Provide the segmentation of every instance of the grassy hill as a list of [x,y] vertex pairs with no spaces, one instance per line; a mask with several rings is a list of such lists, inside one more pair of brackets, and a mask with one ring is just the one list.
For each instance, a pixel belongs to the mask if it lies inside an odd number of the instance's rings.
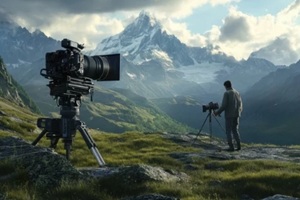
[[[147,132],[160,131],[187,133],[194,130],[186,125],[175,120],[158,108],[153,102],[133,93],[128,90],[116,89],[106,89],[102,87],[96,87],[93,96],[93,101],[91,101],[89,96],[84,96],[80,110],[80,119],[86,123],[88,127],[108,132],[121,133],[125,131],[140,131]],[[57,107],[56,103],[49,94],[49,88],[45,87],[26,86],[26,90],[40,108],[43,113],[48,116],[52,115],[57,116],[59,113],[59,107]]]
[[[239,199],[249,197],[258,199],[277,194],[281,194],[299,197],[300,167],[298,162],[291,162],[266,159],[245,159],[223,160],[200,156],[213,144],[221,144],[219,140],[215,139],[211,143],[208,137],[202,135],[197,143],[203,145],[191,145],[191,143],[169,137],[164,134],[158,133],[145,134],[137,131],[118,134],[106,133],[93,130],[89,130],[106,162],[108,167],[129,166],[142,163],[154,166],[159,166],[169,171],[175,170],[186,173],[191,179],[187,182],[176,182],[168,183],[156,181],[149,181],[138,184],[125,184],[126,180],[121,180],[110,182],[104,179],[98,179],[86,181],[70,182],[63,182],[59,187],[51,188],[43,192],[29,183],[28,176],[30,172],[8,159],[0,158],[0,195],[5,196],[10,199],[98,199],[115,200],[130,196],[153,193],[176,197],[184,200],[219,199]],[[39,116],[25,109],[18,107],[4,99],[0,99],[0,108],[1,112],[0,119],[1,126],[0,137],[14,136],[22,138],[28,141],[33,141],[39,132],[35,125],[35,121]],[[70,161],[76,168],[89,167],[97,167],[97,163],[82,139],[77,133],[73,146],[73,150]],[[185,155],[190,154],[195,156],[184,159],[178,159],[177,154]],[[295,153],[290,156],[300,157],[299,147],[293,147]],[[39,144],[41,146],[49,146],[49,141],[43,138]],[[64,154],[63,144],[59,142],[57,152]],[[243,148],[254,147],[258,148],[258,145],[249,145],[243,144]],[[231,156],[239,156],[239,152],[234,152]],[[7,147],[0,146],[0,155],[2,150]]]

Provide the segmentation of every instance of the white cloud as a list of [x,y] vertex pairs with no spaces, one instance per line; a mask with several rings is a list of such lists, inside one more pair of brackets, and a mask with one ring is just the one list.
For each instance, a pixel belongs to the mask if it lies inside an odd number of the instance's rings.
[[[251,53],[272,44],[277,38],[287,38],[290,42],[289,49],[290,47],[290,52],[296,51],[300,56],[300,27],[299,23],[300,17],[299,18],[300,8],[300,0],[296,0],[295,2],[275,15],[268,14],[260,16],[253,16],[239,11],[237,7],[230,7],[229,14],[225,17],[221,26],[212,25],[212,29],[203,35],[190,33],[185,23],[178,23],[173,20],[179,17],[170,18],[162,21],[169,33],[173,33],[183,42],[190,46],[201,46],[210,45],[216,47],[218,51],[222,51],[228,55],[234,56],[238,60],[243,59],[247,59]],[[190,14],[194,8],[209,3],[205,0],[197,2],[192,0],[186,2],[180,10],[185,10],[184,14],[179,15],[180,18]],[[216,5],[218,3],[230,3],[230,1],[210,1],[211,5]],[[290,63],[285,59],[287,65],[295,61],[295,59],[290,59]],[[174,12],[169,14],[171,16],[178,14]]]
[[[67,37],[80,43],[84,43],[87,49],[92,49],[104,38],[118,33],[123,30],[125,26],[133,20],[133,16],[137,16],[142,9],[146,9],[154,13],[159,18],[170,18],[174,19],[183,18],[192,14],[194,9],[205,4],[217,5],[222,4],[226,4],[236,0],[188,0],[184,1],[180,0],[166,0],[162,1],[150,0],[146,2],[137,0],[130,0],[126,2],[115,0],[109,2],[102,0],[93,0],[88,4],[79,0],[75,0],[71,5],[66,2],[58,0],[53,0],[50,2],[47,0],[29,0],[26,2],[22,0],[4,0],[4,4],[0,7],[3,11],[0,16],[2,19],[6,16],[12,16],[13,20],[22,26],[28,28],[31,32],[38,28],[47,35],[59,40]],[[171,21],[166,22],[167,26],[166,29],[171,33],[178,34],[184,43],[203,46],[205,39],[202,35],[193,35],[187,28],[186,24],[177,24]],[[114,16],[114,13],[123,16],[122,20]]]
[[161,24],[162,22],[163,26],[169,34],[173,34],[177,36],[176,37],[180,38],[180,41],[191,46],[198,46],[202,47],[206,46],[206,38],[203,36],[199,34],[192,34],[191,31],[188,30],[187,25],[186,23],[179,23],[175,22],[169,18],[163,18],[165,19],[161,19]]
[[[44,24],[39,27],[45,34],[59,40],[66,38],[70,39],[79,43],[84,43],[87,50],[95,48],[100,41],[100,39],[116,34],[122,31],[124,27],[121,21],[116,19],[112,19],[108,17],[103,15],[89,14],[73,15],[65,14],[52,18],[51,24]],[[17,22],[21,25],[30,28],[30,24],[27,24],[27,22],[21,19],[17,19]],[[36,28],[33,26],[31,32]]]
[[66,37],[81,43],[85,43],[87,49],[92,49],[105,37],[116,34],[123,30],[138,14],[143,9],[155,14],[155,16],[161,20],[164,27],[170,34],[174,34],[183,42],[191,46],[204,46],[208,45],[218,47],[218,51],[221,50],[227,54],[233,56],[238,59],[247,59],[252,52],[266,46],[279,37],[281,38],[285,37],[289,38],[291,49],[300,53],[300,28],[299,24],[300,0],[295,0],[295,2],[275,15],[268,14],[258,17],[243,13],[236,7],[231,7],[221,26],[211,25],[212,29],[203,35],[192,33],[188,28],[187,24],[182,22],[177,22],[178,19],[182,19],[193,14],[197,8],[209,4],[213,6],[222,5],[230,5],[234,2],[238,2],[241,0],[166,0],[162,1],[152,0],[147,1],[131,0],[126,2],[114,0],[110,1],[98,0],[92,0],[88,5],[79,0],[75,0],[72,5],[59,0],[54,0],[50,2],[45,0],[28,0],[28,2],[21,0],[4,0],[0,14],[0,18],[11,17],[21,25],[33,31],[38,28],[47,34],[47,35],[59,40]]
[[274,16],[269,14],[257,17],[245,14],[240,11],[235,7],[231,7],[228,15],[223,22],[223,25],[219,27],[215,26],[205,35],[207,38],[208,43],[218,46],[227,54],[233,56],[237,59],[247,59],[252,52],[264,47],[272,42],[279,37],[287,37],[292,42],[291,49],[296,50],[300,53],[300,26],[296,23],[299,19],[300,5],[300,0],[298,0],[293,4]]
[[158,17],[166,17],[174,19],[181,19],[191,15],[194,11],[196,9],[207,4],[214,6],[226,4],[229,4],[233,2],[238,2],[241,0],[183,0],[185,1],[179,0],[173,0],[172,2],[170,1],[165,1],[165,3],[155,6],[147,8],[150,12],[158,13],[157,14]]

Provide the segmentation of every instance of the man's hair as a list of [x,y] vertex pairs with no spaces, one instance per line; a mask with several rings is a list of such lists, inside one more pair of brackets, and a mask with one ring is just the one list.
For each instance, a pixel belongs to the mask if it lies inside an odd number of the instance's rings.
[[224,82],[224,86],[227,88],[231,88],[232,86],[231,81],[228,80]]

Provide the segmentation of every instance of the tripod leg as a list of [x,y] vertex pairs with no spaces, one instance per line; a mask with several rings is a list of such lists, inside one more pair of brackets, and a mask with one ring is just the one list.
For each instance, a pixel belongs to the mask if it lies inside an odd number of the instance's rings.
[[70,159],[71,149],[71,145],[72,147],[71,142],[65,141],[65,143],[64,147],[66,151],[66,159],[69,160]]
[[212,114],[210,111],[209,116],[209,124],[210,138],[210,144],[212,141],[212,116],[211,118]]
[[51,138],[50,141],[50,148],[56,149],[55,148],[57,147],[58,140],[59,142],[59,137],[54,137],[56,138]]
[[87,131],[83,123],[81,121],[80,123],[77,127],[77,128],[81,134],[88,147],[92,152],[98,163],[100,167],[105,165],[105,162],[100,153],[94,141]]
[[[224,132],[226,135],[226,131],[217,118],[214,116],[214,117],[217,122],[219,126]],[[224,139],[224,142],[227,142],[227,139]]]
[[224,132],[226,132],[224,128],[216,117],[214,116],[215,119]]
[[200,134],[206,122],[210,115],[210,114],[209,112],[201,127],[199,131],[192,144],[194,144],[194,143]]
[[39,135],[32,143],[32,145],[34,145],[35,146],[40,140],[47,132],[47,130],[43,130]]

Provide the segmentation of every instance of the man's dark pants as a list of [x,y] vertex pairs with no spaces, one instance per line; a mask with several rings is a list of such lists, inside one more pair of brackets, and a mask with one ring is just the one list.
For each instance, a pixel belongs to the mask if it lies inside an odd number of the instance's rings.
[[[240,143],[240,136],[238,128],[239,128],[239,117],[227,117],[225,121],[226,129],[227,141],[230,149],[232,149],[234,148],[232,139],[233,139],[234,138],[236,142],[238,150],[239,149],[241,148]],[[233,135],[233,138],[232,137]]]

